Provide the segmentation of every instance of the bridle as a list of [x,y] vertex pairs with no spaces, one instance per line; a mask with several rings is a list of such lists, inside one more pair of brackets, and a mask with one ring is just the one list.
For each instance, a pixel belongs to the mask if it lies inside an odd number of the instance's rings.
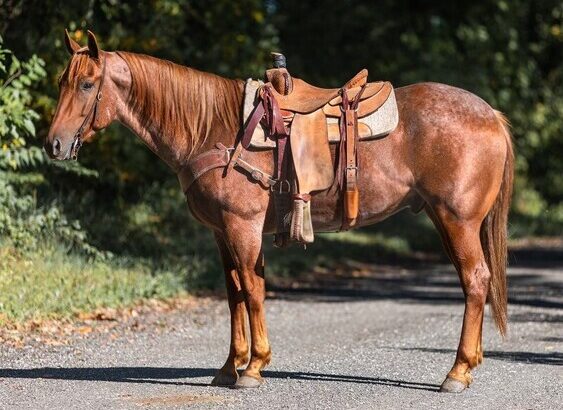
[[102,97],[102,89],[105,77],[106,59],[103,59],[101,77],[100,81],[94,101],[91,107],[77,131],[75,133],[73,142],[71,146],[71,158],[75,160],[77,159],[79,149],[81,148],[83,142],[82,137],[84,130],[87,124],[91,121],[92,127],[95,121],[97,110],[98,105]]

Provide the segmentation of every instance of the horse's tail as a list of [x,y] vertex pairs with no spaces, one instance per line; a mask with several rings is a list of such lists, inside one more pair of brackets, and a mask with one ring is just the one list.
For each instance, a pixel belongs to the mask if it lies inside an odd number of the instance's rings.
[[507,331],[507,282],[506,278],[507,258],[507,222],[512,194],[514,165],[514,159],[512,139],[510,131],[510,125],[506,117],[500,112],[495,110],[495,115],[500,124],[506,140],[507,148],[503,177],[499,193],[491,209],[482,224],[480,232],[481,242],[485,257],[491,276],[488,294],[488,298],[492,311],[493,318],[500,333],[504,338]]

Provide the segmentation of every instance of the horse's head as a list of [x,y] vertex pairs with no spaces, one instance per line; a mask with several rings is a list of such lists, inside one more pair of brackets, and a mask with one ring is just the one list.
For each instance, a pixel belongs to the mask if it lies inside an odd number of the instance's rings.
[[92,138],[95,132],[108,126],[115,117],[115,104],[112,104],[111,89],[106,67],[109,54],[99,49],[96,38],[92,32],[88,31],[88,46],[82,47],[73,40],[65,29],[65,43],[71,58],[59,81],[59,97],[57,109],[44,145],[47,154],[52,158],[61,160],[70,159],[75,159],[83,142]]

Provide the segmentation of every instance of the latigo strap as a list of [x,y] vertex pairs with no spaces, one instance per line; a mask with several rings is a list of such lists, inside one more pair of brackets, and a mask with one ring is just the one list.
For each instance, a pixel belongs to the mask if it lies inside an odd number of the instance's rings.
[[[359,191],[357,186],[358,172],[357,151],[358,129],[358,122],[357,111],[359,102],[365,89],[365,84],[352,101],[348,99],[348,95],[345,89],[341,89],[342,103],[341,107],[342,113],[340,123],[341,135],[339,165],[337,174],[340,179],[340,189],[345,188],[344,199],[344,208],[342,230],[346,230],[355,225],[357,221],[357,217],[359,213]],[[345,181],[341,180],[345,177]]]

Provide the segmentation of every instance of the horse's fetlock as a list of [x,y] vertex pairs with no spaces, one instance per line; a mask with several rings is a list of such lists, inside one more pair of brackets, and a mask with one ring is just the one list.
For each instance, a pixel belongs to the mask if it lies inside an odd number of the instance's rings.
[[250,359],[250,353],[248,349],[248,347],[246,350],[238,352],[237,353],[234,359],[234,362],[236,367],[240,367],[246,364]]

